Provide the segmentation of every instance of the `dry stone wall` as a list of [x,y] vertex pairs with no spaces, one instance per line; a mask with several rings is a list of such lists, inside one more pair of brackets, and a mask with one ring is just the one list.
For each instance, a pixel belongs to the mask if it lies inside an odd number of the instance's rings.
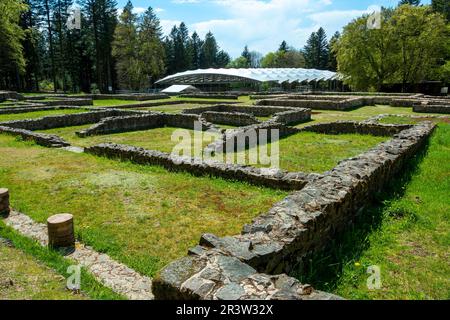
[[256,124],[261,122],[251,114],[234,112],[224,112],[208,111],[203,113],[202,113],[201,117],[207,121],[212,123],[226,125],[238,126],[238,127],[251,125]]
[[[199,245],[189,251],[189,256],[174,262],[161,271],[154,281],[153,291],[157,299],[246,299],[257,296],[266,299],[301,299],[302,294],[314,292],[309,288],[301,285],[295,280],[283,274],[291,272],[301,263],[303,258],[326,247],[331,240],[348,226],[377,193],[396,175],[402,171],[406,162],[425,146],[435,127],[431,122],[423,122],[397,134],[390,140],[356,157],[345,160],[321,178],[311,181],[301,190],[293,193],[277,204],[266,214],[259,216],[250,224],[245,226],[241,235],[221,238],[211,234],[206,234],[201,237]],[[278,289],[275,278],[288,285],[281,288],[297,288],[286,292]]]
[[62,127],[77,126],[92,123],[96,123],[103,119],[103,118],[127,115],[132,115],[140,112],[137,111],[128,111],[111,109],[113,110],[104,110],[92,112],[55,116],[51,116],[35,119],[15,120],[17,121],[0,122],[0,125],[8,127],[28,130],[32,131],[37,130],[44,130]]
[[172,127],[190,129],[195,129],[195,124],[200,122],[202,131],[211,130],[219,131],[214,125],[205,121],[196,115],[169,114],[161,113],[138,113],[133,115],[123,116],[117,116],[105,118],[91,127],[83,131],[77,132],[78,136],[83,137],[106,134],[125,132],[137,131],[163,127],[167,126]]
[[86,153],[133,162],[138,164],[149,165],[156,165],[161,166],[171,171],[181,171],[188,172],[197,176],[212,176],[219,177],[230,180],[243,181],[256,185],[264,186],[278,189],[291,190],[298,190],[304,187],[306,183],[320,177],[318,174],[309,174],[298,172],[289,172],[281,170],[276,170],[264,169],[225,163],[214,161],[203,161],[195,158],[175,156],[167,153],[130,146],[114,144],[100,144],[100,145],[89,147],[85,149]]
[[16,107],[0,108],[0,114],[16,114],[33,112],[40,111],[62,110],[69,110],[78,109],[87,110],[89,109],[72,106],[27,106],[21,107],[23,106],[18,106]]
[[34,132],[29,130],[12,128],[0,125],[0,132],[5,133],[16,136],[21,136],[23,140],[31,140],[42,146],[49,147],[58,148],[71,145],[58,136],[54,135],[39,133]]

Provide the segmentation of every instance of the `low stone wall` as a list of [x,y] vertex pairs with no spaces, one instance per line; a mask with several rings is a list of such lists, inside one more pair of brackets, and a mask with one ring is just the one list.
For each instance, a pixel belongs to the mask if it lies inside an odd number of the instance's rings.
[[163,99],[167,99],[170,97],[166,94],[94,94],[90,95],[81,96],[90,98],[94,100],[101,100],[118,99],[122,100],[143,101],[156,100]]
[[23,100],[24,98],[22,95],[16,92],[12,91],[0,91],[0,102],[8,99],[19,100]]
[[125,111],[112,109],[114,110],[103,110],[99,111],[65,115],[51,116],[35,119],[28,119],[4,122],[0,122],[0,125],[8,127],[29,130],[33,131],[38,130],[44,130],[63,127],[76,126],[99,122],[103,118],[137,114],[139,111]]
[[87,110],[89,109],[73,106],[28,106],[24,107],[18,106],[19,107],[1,108],[0,109],[0,114],[16,114],[33,112],[42,111],[63,110],[69,110],[78,109]]
[[224,112],[208,111],[203,113],[202,113],[201,117],[207,121],[212,123],[225,125],[238,126],[238,127],[251,125],[256,124],[261,122],[252,115],[246,113],[230,112]]
[[340,111],[348,110],[366,105],[366,100],[363,98],[350,98],[352,99],[340,100],[314,100],[292,99],[271,99],[261,100],[257,102],[257,105],[266,105],[281,106],[295,108],[307,108],[321,110],[342,110]]
[[111,117],[105,118],[91,127],[76,133],[79,137],[85,137],[95,135],[100,135],[124,132],[138,131],[164,127],[166,126],[179,128],[194,129],[196,121],[202,125],[202,130],[204,131],[212,129],[217,130],[215,126],[204,121],[196,115],[185,115],[158,113],[141,113],[127,116]]
[[188,172],[197,176],[213,176],[236,181],[244,181],[252,184],[257,185],[286,190],[298,190],[302,188],[309,182],[320,177],[318,174],[294,173],[281,170],[270,170],[224,163],[215,161],[204,161],[187,157],[174,156],[170,154],[131,146],[112,144],[101,144],[96,146],[85,148],[86,153],[113,158],[145,165],[156,165],[161,166],[171,171],[181,171]]
[[168,266],[153,280],[152,290],[156,300],[240,300],[244,301],[257,300],[341,300],[341,298],[331,294],[315,290],[309,285],[300,284],[298,280],[286,275],[269,275],[259,273],[253,268],[234,257],[226,256],[222,252],[214,250],[205,250],[202,255],[191,255],[176,261]]
[[[260,145],[259,135],[262,130],[266,130],[267,134],[267,142],[271,142],[271,134],[272,130],[278,130],[279,138],[300,132],[299,129],[291,127],[272,121],[268,121],[263,123],[239,128],[235,130],[227,131],[224,133],[222,139],[217,140],[211,144],[207,146],[207,152],[216,153],[222,153],[243,151],[245,149],[250,149]],[[250,137],[253,137],[256,136],[257,140],[250,140]],[[239,144],[240,141],[245,141],[244,145]]]
[[65,141],[61,138],[55,135],[44,134],[22,129],[17,129],[4,126],[0,126],[0,133],[5,133],[17,136],[21,136],[23,140],[31,140],[35,142],[40,145],[47,147],[52,147],[56,148],[63,147],[71,145]]
[[32,103],[38,103],[42,105],[49,106],[92,106],[93,104],[93,100],[91,99],[71,98],[63,98],[65,99],[61,99],[48,101],[39,100],[35,101],[31,100],[26,100]]
[[307,126],[298,129],[298,132],[306,131],[311,132],[327,134],[363,134],[377,136],[392,136],[404,130],[412,127],[412,125],[390,124],[369,123],[365,122],[345,121],[338,121],[336,122],[324,123],[320,123]]
[[448,105],[443,105],[423,104],[413,105],[413,111],[419,113],[433,113],[446,114],[450,114],[450,104]]
[[301,108],[296,108],[296,110],[292,110],[278,113],[276,113],[273,119],[273,121],[286,125],[292,125],[297,124],[302,122],[306,122],[311,120],[311,109]]
[[[358,156],[343,161],[321,178],[310,182],[301,190],[293,193],[277,204],[267,213],[256,218],[251,224],[244,226],[241,235],[220,238],[210,234],[202,235],[198,246],[189,251],[189,256],[172,263],[162,270],[154,280],[153,289],[156,298],[178,299],[189,298],[206,299],[226,297],[236,299],[250,297],[254,292],[255,276],[260,279],[258,295],[270,299],[277,299],[271,294],[277,291],[267,274],[274,275],[291,272],[297,269],[304,258],[324,249],[336,235],[348,227],[362,210],[379,191],[396,175],[402,171],[406,163],[425,145],[435,126],[429,122],[424,122],[401,132],[388,141]],[[294,279],[281,275],[291,287],[300,286]],[[295,299],[299,297],[294,293],[288,299]]]
[[181,97],[188,98],[192,98],[211,99],[221,99],[236,100],[240,97],[238,95],[224,94],[183,94],[179,96]]
[[[207,112],[224,113],[230,114],[233,113],[245,113],[262,117],[274,116],[274,121],[287,125],[296,124],[302,122],[309,121],[311,118],[311,110],[304,108],[294,108],[271,106],[244,106],[224,105],[220,104],[207,107],[203,107],[183,110],[182,113],[189,114],[203,114]],[[250,125],[250,123],[242,125]]]

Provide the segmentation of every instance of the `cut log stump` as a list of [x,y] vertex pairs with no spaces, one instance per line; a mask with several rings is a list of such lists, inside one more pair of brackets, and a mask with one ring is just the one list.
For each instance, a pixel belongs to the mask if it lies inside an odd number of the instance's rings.
[[49,246],[53,248],[59,248],[74,247],[75,243],[74,228],[73,219],[73,215],[69,214],[58,214],[52,216],[47,219],[48,234],[49,240]]
[[9,190],[5,188],[0,188],[0,213],[1,215],[5,215],[9,214],[10,210],[9,195]]

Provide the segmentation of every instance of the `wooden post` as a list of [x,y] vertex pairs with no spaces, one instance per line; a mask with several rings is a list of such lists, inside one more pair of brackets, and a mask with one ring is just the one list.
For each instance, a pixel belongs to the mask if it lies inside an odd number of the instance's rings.
[[58,214],[52,216],[47,219],[48,234],[49,240],[49,246],[53,248],[66,247],[73,247],[75,244],[74,228],[73,219],[73,215],[69,214]]
[[9,214],[10,210],[9,195],[9,190],[5,188],[0,188],[0,214],[5,215]]

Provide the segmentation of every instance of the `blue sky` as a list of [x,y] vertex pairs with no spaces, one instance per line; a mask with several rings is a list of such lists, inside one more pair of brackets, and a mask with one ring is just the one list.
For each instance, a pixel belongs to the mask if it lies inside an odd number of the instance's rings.
[[[173,25],[184,21],[188,26],[190,32],[197,31],[202,37],[209,31],[213,32],[220,46],[233,57],[239,56],[246,44],[251,50],[255,50],[264,54],[277,49],[282,40],[286,40],[288,44],[297,48],[303,47],[310,34],[321,26],[325,29],[329,37],[336,31],[340,30],[352,19],[365,13],[372,12],[378,7],[382,6],[391,7],[397,5],[399,0],[254,0],[132,0],[136,12],[143,12],[149,5],[155,9],[161,21],[165,34],[169,33]],[[118,0],[119,7],[123,7],[128,0]],[[430,3],[430,0],[421,0],[425,4]]]

